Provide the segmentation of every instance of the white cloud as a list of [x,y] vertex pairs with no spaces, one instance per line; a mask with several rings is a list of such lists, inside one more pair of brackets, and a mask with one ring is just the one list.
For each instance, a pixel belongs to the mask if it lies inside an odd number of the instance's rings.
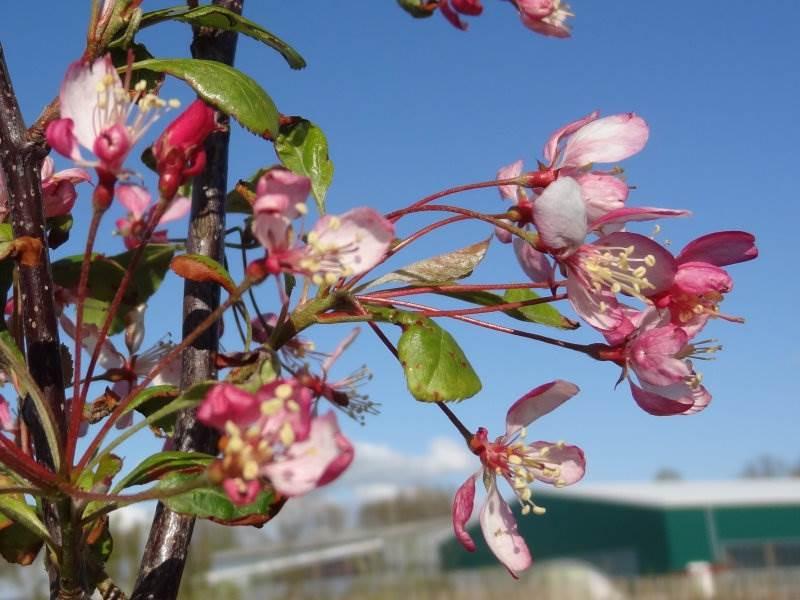
[[437,437],[430,440],[426,451],[419,454],[406,454],[386,445],[367,442],[355,442],[355,458],[353,463],[337,482],[331,486],[330,493],[335,496],[352,494],[360,501],[374,500],[394,496],[404,489],[417,486],[453,487],[453,477],[464,478],[471,472],[478,469],[478,461],[466,448],[464,444],[449,438]]
[[140,504],[123,506],[111,514],[112,527],[124,531],[130,531],[137,528],[142,528],[149,529],[153,516],[155,505],[154,501]]

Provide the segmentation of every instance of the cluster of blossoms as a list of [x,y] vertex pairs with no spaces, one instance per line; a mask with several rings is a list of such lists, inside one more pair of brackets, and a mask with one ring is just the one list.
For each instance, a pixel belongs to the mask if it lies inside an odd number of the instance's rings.
[[355,452],[351,443],[340,433],[334,412],[316,416],[314,408],[316,400],[313,389],[305,385],[297,378],[278,378],[252,394],[232,384],[224,383],[215,386],[206,397],[198,412],[198,419],[223,433],[220,443],[222,457],[211,469],[212,476],[219,481],[230,498],[238,504],[250,504],[265,487],[270,487],[280,494],[289,497],[302,495],[337,478],[352,461]]
[[[557,130],[544,145],[544,160],[536,172],[523,174],[522,160],[501,169],[497,177],[522,179],[531,192],[518,185],[503,185],[499,193],[516,204],[510,212],[521,227],[535,226],[535,241],[514,240],[515,251],[522,268],[534,281],[555,286],[556,267],[565,277],[564,285],[573,308],[586,322],[602,334],[607,343],[595,357],[616,362],[624,368],[623,377],[633,371],[639,383],[628,377],[636,402],[649,413],[660,415],[697,412],[706,406],[711,398],[689,359],[715,351],[717,347],[691,341],[711,318],[741,321],[720,312],[719,304],[732,287],[732,279],[723,267],[755,258],[758,254],[752,234],[739,231],[716,232],[691,241],[677,256],[649,237],[623,230],[631,222],[689,215],[688,211],[659,208],[625,206],[629,190],[618,169],[603,171],[593,169],[596,163],[611,163],[628,158],[642,149],[650,132],[644,120],[631,113],[603,117],[594,112]],[[643,304],[638,309],[627,303],[634,298]]]
[[[560,0],[512,0],[524,25],[530,29],[542,35],[563,38],[570,36],[570,28],[566,21],[570,17],[574,16],[568,5]],[[434,8],[438,7],[445,18],[455,27],[461,30],[466,30],[468,26],[461,17],[466,16],[480,16],[484,10],[481,0],[440,0]]]

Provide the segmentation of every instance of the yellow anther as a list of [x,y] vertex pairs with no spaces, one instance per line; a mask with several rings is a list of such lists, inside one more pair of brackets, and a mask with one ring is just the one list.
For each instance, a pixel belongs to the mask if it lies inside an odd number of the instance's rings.
[[293,429],[288,423],[284,423],[279,432],[280,439],[284,446],[289,446],[294,443],[295,439],[295,435]]
[[333,285],[339,279],[338,275],[332,272],[327,272],[324,277],[325,279],[325,283],[328,285]]
[[172,98],[168,102],[169,107],[175,109],[179,108],[181,105],[180,100]]
[[647,267],[651,267],[655,266],[656,262],[656,258],[652,255],[649,254],[644,257],[645,266],[646,265]]
[[534,504],[533,509],[533,513],[536,515],[541,515],[545,514],[546,510],[545,508]]
[[291,385],[286,383],[282,383],[276,387],[275,392],[275,396],[280,399],[285,400],[292,396],[293,389]]
[[300,202],[300,203],[295,204],[295,208],[298,213],[302,215],[306,215],[308,211],[307,207],[304,203]]
[[242,470],[242,477],[246,480],[253,480],[258,477],[259,467],[257,462],[253,460],[249,460],[244,463]]
[[284,403],[281,399],[277,398],[272,398],[272,399],[262,402],[260,406],[260,413],[266,416],[270,416],[276,414],[282,408]]

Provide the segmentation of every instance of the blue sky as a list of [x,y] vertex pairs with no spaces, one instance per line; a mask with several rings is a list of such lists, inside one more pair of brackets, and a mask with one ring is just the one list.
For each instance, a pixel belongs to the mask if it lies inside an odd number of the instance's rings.
[[[615,391],[616,367],[523,340],[443,323],[457,337],[484,382],[482,394],[453,408],[470,428],[485,425],[499,434],[507,406],[527,390],[553,378],[572,379],[583,393],[531,428],[531,439],[568,440],[585,448],[589,466],[587,481],[649,479],[661,467],[672,467],[690,479],[736,476],[746,461],[767,452],[791,461],[800,460],[797,440],[799,347],[793,310],[799,288],[790,253],[797,229],[797,107],[800,4],[785,0],[754,10],[751,2],[694,3],[682,14],[673,3],[573,1],[575,34],[571,40],[545,39],[521,27],[510,4],[491,0],[466,34],[453,29],[438,15],[424,21],[411,20],[391,1],[249,1],[245,13],[294,45],[310,64],[304,71],[290,71],[276,53],[242,39],[236,64],[263,84],[284,114],[300,114],[318,123],[328,136],[336,172],[327,202],[332,213],[365,204],[387,211],[451,185],[491,178],[498,167],[521,157],[533,166],[550,131],[597,108],[605,114],[634,110],[648,121],[652,133],[645,151],[624,163],[629,182],[637,187],[628,203],[692,209],[694,217],[661,224],[675,251],[692,238],[714,230],[745,229],[757,235],[760,259],[730,268],[737,284],[722,309],[747,318],[745,326],[715,321],[705,331],[724,345],[724,352],[701,368],[714,399],[707,411],[692,417],[654,418],[640,411],[623,384]],[[418,404],[406,392],[401,370],[366,330],[340,367],[342,375],[366,361],[376,375],[367,390],[383,409],[366,427],[346,425],[366,458],[390,457],[399,481],[453,484],[469,471],[456,434],[435,407]],[[88,2],[51,2],[44,16],[41,3],[18,3],[4,10],[0,36],[28,120],[55,94],[66,65],[80,54]],[[271,147],[234,128],[230,181],[276,161]],[[486,227],[466,226],[429,239],[392,264],[397,266],[486,238]],[[160,25],[141,37],[158,56],[185,56],[191,30],[182,24]],[[473,281],[496,282],[525,279],[508,248],[495,243]],[[173,282],[153,301],[158,310],[147,336],[153,340],[178,328],[177,283]],[[462,196],[463,205],[498,211],[503,206],[494,190]],[[363,466],[352,485],[388,485],[393,475]],[[338,328],[313,335],[320,349],[332,348],[346,330]],[[76,221],[89,217],[87,194],[76,206]],[[138,439],[131,453],[142,456],[157,446]],[[184,87],[168,84],[164,94],[189,99]],[[595,342],[587,327],[564,338]],[[121,240],[107,236],[107,250],[121,251]],[[273,301],[271,285],[259,291],[265,305]],[[65,251],[78,252],[78,234]],[[40,40],[58,40],[56,51]],[[145,8],[168,5],[144,0]]]

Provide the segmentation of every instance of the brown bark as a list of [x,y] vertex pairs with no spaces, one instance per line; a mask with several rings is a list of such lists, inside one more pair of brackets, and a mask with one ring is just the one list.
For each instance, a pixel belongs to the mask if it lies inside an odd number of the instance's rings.
[[[63,443],[66,435],[65,392],[51,271],[45,236],[45,226],[40,175],[41,161],[48,151],[43,142],[34,143],[29,141],[18,102],[13,89],[1,44],[0,47],[0,160],[6,185],[14,238],[28,236],[41,241],[41,250],[38,261],[25,261],[18,264],[25,349],[29,371],[43,393],[55,419],[54,425]],[[76,598],[81,597],[81,571],[76,547],[61,557],[62,573],[51,572],[51,595],[58,598],[60,594]],[[72,538],[72,517],[71,500],[65,498],[54,503],[44,504],[45,522],[54,540],[60,544],[63,537]],[[39,417],[28,399],[23,399],[20,413],[31,435],[34,454],[37,461],[53,469],[54,461],[46,442]],[[74,543],[67,538],[67,545]]]
[[[160,503],[157,508],[131,600],[171,600],[177,597],[194,526],[194,518],[176,514]],[[187,243],[187,252],[205,255],[223,262],[225,221],[224,202],[227,189],[227,177],[229,132],[219,132],[211,135],[206,142],[207,167],[194,181],[191,215]],[[216,378],[214,360],[219,341],[218,327],[211,327],[183,353],[181,386],[185,388],[197,382]],[[217,284],[186,281],[184,290],[183,313],[183,336],[191,333],[200,322],[220,304],[220,288]],[[234,61],[237,38],[235,33],[195,28],[191,50],[195,58],[216,60],[231,65]],[[175,450],[215,453],[218,436],[215,432],[196,421],[195,411],[186,411],[178,420],[175,437]],[[222,6],[241,14],[243,0],[214,0],[214,4]]]

